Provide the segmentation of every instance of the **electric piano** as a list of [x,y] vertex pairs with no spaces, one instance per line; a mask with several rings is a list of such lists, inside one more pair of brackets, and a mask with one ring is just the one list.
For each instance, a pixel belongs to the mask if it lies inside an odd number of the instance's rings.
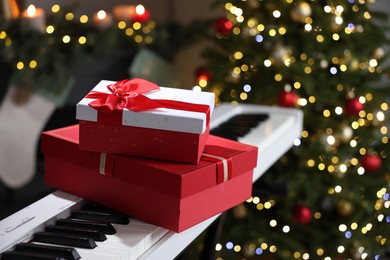
[[[214,216],[180,233],[176,233],[154,225],[149,224],[88,202],[81,198],[58,190],[10,216],[0,221],[0,259],[7,259],[111,259],[173,259],[183,250],[203,231],[220,216]],[[303,115],[301,111],[296,109],[244,104],[237,105],[221,104],[214,110],[210,123],[211,134],[232,139],[259,147],[257,167],[254,169],[253,183],[300,138],[303,124]]]

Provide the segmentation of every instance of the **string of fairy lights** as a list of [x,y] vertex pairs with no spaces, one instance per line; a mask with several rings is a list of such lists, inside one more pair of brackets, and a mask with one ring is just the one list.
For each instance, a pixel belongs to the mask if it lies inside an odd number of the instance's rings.
[[[135,42],[140,44],[144,42],[147,44],[152,42],[153,38],[150,34],[155,26],[155,21],[150,21],[145,24],[138,21],[139,19],[143,22],[147,21],[149,16],[144,6],[142,5],[138,5],[133,7],[135,12],[132,15],[129,11],[128,17],[125,22],[123,16],[122,18],[118,16],[116,25],[118,29],[122,30],[127,36],[131,37]],[[104,10],[99,10],[95,15],[93,20],[93,24],[99,29],[106,29],[112,26],[115,26],[110,14],[109,14]],[[88,23],[91,19],[86,15],[84,14],[79,17],[79,21],[82,25]],[[75,18],[75,14],[71,12],[67,12],[64,18],[68,21],[73,21]],[[46,28],[46,34],[52,34],[55,30],[55,25],[48,25]],[[51,10],[53,14],[58,13],[61,9],[60,5],[56,4],[52,6]],[[80,44],[86,44],[87,40],[86,36],[80,36],[77,41]],[[69,35],[65,35],[61,38],[64,43],[68,43],[71,41],[71,37]],[[129,23],[130,19],[133,21]],[[144,18],[145,15],[148,18]]]
[[[269,251],[271,253],[275,253],[278,249],[277,245],[267,243],[263,238],[258,238],[258,244],[253,243],[243,246],[234,243],[230,241],[224,245],[217,243],[215,247],[215,251],[220,251],[224,248],[228,250],[232,250],[238,253],[245,249],[247,256],[262,255],[265,251]],[[351,239],[355,232],[359,232],[365,234],[371,230],[373,226],[372,222],[364,225],[360,225],[356,222],[353,222],[348,225],[344,223],[339,224],[338,229],[344,235],[346,239]],[[378,199],[375,204],[375,210],[379,211],[382,207],[389,208],[390,202],[390,195],[385,188],[383,188],[377,192]],[[325,255],[325,250],[322,248],[318,248],[315,256],[310,256],[310,253],[297,251],[292,253],[293,259],[309,259],[319,257],[324,257],[323,260],[331,260],[332,258]],[[252,197],[246,202],[255,204],[258,210],[270,209],[275,205],[275,201],[271,200],[261,203],[259,197]],[[377,221],[380,223],[390,223],[390,216],[381,213],[377,215]],[[383,246],[387,243],[388,238],[379,234],[375,240]],[[289,233],[294,227],[288,225],[284,225],[279,229],[285,234]],[[357,249],[360,253],[360,259],[366,259],[368,255],[363,247]],[[271,219],[268,225],[274,229],[278,228],[278,221],[275,219]],[[329,194],[337,193],[341,191],[341,186],[336,186],[334,189],[329,189]],[[338,254],[344,253],[345,248],[342,244],[337,249]],[[316,211],[313,215],[314,219],[321,219],[321,213]],[[222,260],[222,258],[217,258],[218,260]],[[377,255],[375,259],[379,259]]]
[[[12,10],[13,16],[9,17],[0,17],[5,22],[0,24],[0,55],[13,71],[14,79],[20,87],[30,88],[29,84],[35,84],[34,87],[41,88],[45,85],[45,91],[50,91],[54,82],[58,85],[61,80],[61,75],[67,75],[67,79],[71,77],[74,71],[75,64],[59,61],[62,60],[67,61],[76,60],[83,55],[98,55],[104,52],[150,45],[155,41],[153,33],[157,25],[150,17],[150,12],[142,5],[126,5],[114,6],[111,12],[100,10],[89,16],[85,14],[78,15],[73,6],[55,4],[47,11],[30,4],[25,10]],[[67,88],[67,82],[63,82],[61,89]],[[53,55],[58,57],[53,59]],[[46,77],[45,83],[42,81]]]
[[[234,37],[251,38],[267,51],[272,43],[275,47],[269,52],[270,56],[263,59],[262,63],[252,64],[251,52],[246,53],[239,45],[236,49],[222,45],[228,61],[234,66],[226,72],[226,81],[235,83],[244,81],[241,89],[229,89],[228,98],[232,104],[245,102],[258,93],[255,87],[245,81],[258,71],[260,64],[266,68],[275,68],[274,84],[284,84],[282,92],[294,95],[292,101],[284,100],[278,105],[306,109],[310,109],[323,99],[315,95],[301,96],[296,95],[305,87],[305,81],[288,82],[284,73],[296,63],[304,64],[302,74],[309,76],[321,70],[325,71],[335,78],[344,73],[378,74],[385,73],[380,65],[381,59],[385,56],[383,48],[379,46],[372,54],[358,59],[351,50],[346,49],[341,53],[336,51],[333,57],[318,56],[310,58],[309,53],[294,53],[295,49],[275,43],[274,38],[282,38],[289,33],[289,27],[278,20],[288,15],[294,22],[302,24],[301,28],[302,32],[313,36],[312,38],[318,45],[341,42],[347,37],[365,32],[364,23],[372,19],[371,11],[363,11],[362,5],[371,4],[369,0],[347,0],[348,5],[335,1],[326,3],[322,11],[323,16],[331,17],[331,29],[320,28],[316,22],[310,4],[304,1],[286,0],[284,4],[293,6],[288,13],[274,5],[270,4],[274,9],[267,9],[266,4],[263,5],[275,22],[268,25],[251,15],[246,16],[246,10],[231,2],[225,3],[226,18],[220,18],[214,25],[216,40],[229,40]],[[369,91],[358,94],[357,88],[343,83],[339,83],[334,85],[335,91],[345,96],[345,104],[322,108],[322,115],[324,120],[336,118],[338,122],[342,121],[341,126],[330,126],[319,132],[311,132],[305,128],[302,132],[302,141],[297,140],[295,145],[300,146],[302,142],[310,142],[313,138],[320,141],[327,151],[334,155],[329,158],[307,158],[306,167],[319,174],[327,173],[341,178],[349,174],[361,176],[374,173],[380,169],[383,161],[387,159],[388,153],[380,148],[377,152],[371,146],[374,142],[362,142],[358,130],[373,127],[378,129],[372,138],[377,138],[383,147],[389,143],[389,133],[386,121],[389,110],[389,103],[385,100],[370,112],[365,107],[374,107],[375,94]],[[385,186],[376,191],[376,199],[370,207],[374,211],[375,221],[366,223],[351,222],[339,223],[338,230],[345,238],[346,244],[358,234],[366,235],[376,226],[390,224],[390,200],[389,183],[383,176]],[[256,242],[243,245],[229,241],[225,244],[218,243],[214,249],[218,252],[222,250],[234,251],[248,257],[262,255],[266,252],[274,253],[278,251],[278,245],[266,242],[262,237]],[[194,88],[199,90],[207,88],[213,90],[217,97],[216,103],[221,103],[221,82],[213,82],[213,73],[204,68],[197,70],[197,84]],[[313,256],[308,252],[289,252],[292,259],[333,259],[324,248],[319,247]],[[271,210],[276,204],[275,200],[262,201],[256,196],[249,199],[247,203],[253,204],[258,211]],[[293,230],[294,226],[278,223],[278,219],[272,219],[268,224],[271,229],[287,234]],[[337,206],[341,215],[350,215],[353,207],[347,200],[340,200]],[[369,249],[357,245],[356,254],[357,259],[366,259],[370,258]],[[358,152],[347,159],[337,153],[338,149],[346,146]],[[344,191],[345,187],[336,183],[333,187],[328,187],[328,196],[336,196]],[[379,245],[389,244],[388,234],[379,234],[374,239]],[[255,9],[262,5],[262,1],[249,1],[240,3],[250,9]],[[361,15],[361,22],[357,23],[349,21],[345,14],[350,12]],[[321,220],[322,214],[320,210],[310,213],[314,221]],[[341,244],[336,248],[339,254],[345,253],[347,249]],[[376,254],[375,259],[380,257]],[[382,147],[376,143],[377,147]]]

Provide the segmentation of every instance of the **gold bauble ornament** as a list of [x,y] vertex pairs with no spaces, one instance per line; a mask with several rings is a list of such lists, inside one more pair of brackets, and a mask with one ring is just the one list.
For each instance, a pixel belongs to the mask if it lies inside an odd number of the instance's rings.
[[344,123],[343,123],[340,128],[338,135],[337,133],[337,138],[340,139],[341,142],[346,143],[350,142],[353,136],[353,130],[348,124]]
[[343,217],[347,217],[351,215],[353,212],[353,205],[348,201],[344,200],[340,200],[337,205],[337,207],[339,214],[343,216]]
[[251,257],[255,256],[256,244],[252,242],[248,242],[250,243],[245,244],[243,248],[243,252],[246,257]]
[[232,211],[234,216],[238,219],[241,219],[246,217],[247,215],[247,210],[244,204],[242,203],[234,207]]
[[280,44],[277,44],[274,48],[274,49],[272,53],[272,57],[275,62],[277,65],[281,65],[284,64],[285,60],[289,58],[291,55],[291,50]]
[[336,33],[340,32],[343,28],[342,25],[337,23],[335,19],[338,16],[334,16],[334,17],[330,22],[330,24],[329,24],[332,31],[332,32]]
[[255,9],[260,7],[260,1],[258,0],[248,0],[247,3],[249,7]]
[[384,49],[380,47],[378,48],[374,51],[374,58],[378,60],[382,59],[384,57],[385,53]]
[[354,58],[350,61],[350,65],[349,67],[351,71],[355,71],[359,70],[359,67],[360,63],[358,59]]
[[311,6],[306,2],[302,1],[303,2],[300,2],[291,10],[290,15],[291,17],[294,21],[304,23],[306,18],[310,16],[312,12]]

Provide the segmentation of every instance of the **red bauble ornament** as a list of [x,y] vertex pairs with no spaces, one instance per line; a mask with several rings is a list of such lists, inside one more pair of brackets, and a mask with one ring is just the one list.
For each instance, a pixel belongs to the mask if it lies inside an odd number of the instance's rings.
[[346,100],[345,105],[345,112],[349,115],[353,116],[358,115],[360,111],[364,109],[364,105],[360,102],[358,98],[354,98]]
[[294,207],[292,211],[293,217],[294,222],[298,224],[307,224],[311,221],[312,217],[312,214],[311,209],[304,205],[298,205]]
[[362,157],[361,162],[362,166],[365,170],[367,172],[375,172],[379,170],[381,168],[382,162],[381,158],[379,156],[372,154],[366,154]]
[[213,25],[214,29],[219,33],[223,35],[227,35],[230,34],[233,28],[233,23],[227,19],[225,18],[219,18]]
[[278,96],[278,105],[282,107],[294,107],[297,105],[298,97],[294,92],[290,92],[284,91]]
[[195,74],[197,81],[201,81],[199,80],[203,79],[207,81],[211,80],[210,79],[212,74],[209,70],[204,67],[200,67],[196,69]]
[[146,22],[150,20],[150,12],[142,6],[142,8],[138,6],[136,7],[136,11],[133,17],[133,22],[137,22],[142,23]]

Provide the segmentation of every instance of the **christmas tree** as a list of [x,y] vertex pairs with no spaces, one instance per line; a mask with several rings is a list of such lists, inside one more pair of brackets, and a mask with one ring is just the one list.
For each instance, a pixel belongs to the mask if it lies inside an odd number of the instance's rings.
[[255,185],[252,198],[228,212],[223,231],[215,248],[218,259],[256,259],[267,256],[273,259],[377,259],[383,259],[389,247],[390,215],[390,170],[387,158],[389,153],[388,136],[388,118],[390,90],[388,84],[385,46],[388,42],[384,25],[387,18],[383,13],[372,11],[372,1],[362,0],[296,1],[292,0],[234,0],[216,2],[215,7],[225,11],[226,15],[213,21],[213,32],[209,35],[214,44],[204,52],[207,64],[196,72],[199,87],[216,92],[217,102],[250,103],[299,108],[304,112],[304,125],[301,142],[280,159],[259,181],[263,184],[275,184],[282,188],[266,192]]

